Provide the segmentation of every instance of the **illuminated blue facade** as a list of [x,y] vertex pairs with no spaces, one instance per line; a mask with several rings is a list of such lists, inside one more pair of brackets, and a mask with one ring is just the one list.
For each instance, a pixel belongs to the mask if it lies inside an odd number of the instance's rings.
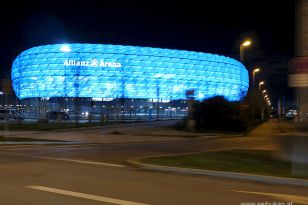
[[195,98],[199,100],[220,95],[231,101],[237,101],[246,95],[249,84],[248,72],[241,63],[231,58],[222,56],[205,53],[166,49],[144,47],[113,45],[91,44],[55,44],[35,47],[22,52],[13,62],[12,73],[13,88],[18,98],[47,97],[81,97],[104,98],[115,98],[119,97],[130,98],[174,100],[186,98],[185,94],[187,90],[195,89]]

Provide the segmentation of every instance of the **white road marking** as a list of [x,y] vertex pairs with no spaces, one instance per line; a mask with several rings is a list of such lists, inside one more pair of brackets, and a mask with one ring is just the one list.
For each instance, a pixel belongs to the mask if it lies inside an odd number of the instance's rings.
[[128,167],[127,166],[119,164],[107,163],[98,162],[92,161],[76,160],[72,159],[58,158],[48,157],[32,156],[28,156],[21,154],[13,153],[9,153],[0,151],[0,154],[12,156],[17,156],[33,158],[42,159],[54,160],[63,161],[72,162],[76,163],[87,164],[95,165],[106,166],[122,168]]
[[300,204],[304,204],[308,205],[308,197],[300,196],[296,195],[284,194],[271,193],[257,192],[244,191],[238,190],[230,190],[228,191],[243,193],[258,195],[268,196],[273,197],[277,199],[289,201],[291,201],[296,204],[298,203]]
[[35,158],[45,159],[56,160],[61,161],[65,161],[79,163],[85,164],[100,165],[107,166],[116,167],[120,167],[122,168],[127,166],[119,164],[106,163],[98,162],[90,161],[78,160],[70,159],[60,158],[44,157],[37,157]]
[[135,202],[123,200],[112,198],[100,196],[95,195],[87,194],[76,192],[65,190],[47,187],[41,186],[32,185],[30,186],[26,186],[26,187],[31,189],[49,192],[58,194],[76,197],[85,199],[98,201],[103,202],[111,203],[119,205],[150,205],[148,204],[147,204]]
[[0,148],[1,150],[10,151],[17,151],[21,150],[19,151],[26,150],[31,150],[35,149],[35,150],[43,148],[47,148],[46,147],[38,146],[40,147],[36,146],[38,147],[32,146],[28,146],[30,147],[7,147],[3,149]]
[[1,144],[0,147],[0,149],[16,148],[27,148],[31,147],[31,148],[33,147],[37,147],[42,145],[25,144],[20,145],[16,144]]
[[[21,147],[9,147],[5,148],[5,150],[14,151],[23,150],[27,150],[36,149],[34,150],[41,149],[54,149],[67,148],[83,146],[85,145],[75,144],[77,145],[73,144],[75,145],[39,145],[35,146]],[[86,145],[89,146],[91,145]],[[93,146],[92,144],[91,146]]]

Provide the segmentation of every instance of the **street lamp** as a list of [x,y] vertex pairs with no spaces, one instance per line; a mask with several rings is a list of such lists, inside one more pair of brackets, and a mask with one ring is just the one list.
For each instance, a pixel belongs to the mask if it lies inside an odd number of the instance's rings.
[[[259,98],[259,102],[261,109],[261,120],[263,121],[264,120],[264,116],[263,103],[263,92],[260,92],[261,88],[261,85],[264,85],[264,81],[260,81],[262,82],[259,82],[259,88],[258,93],[259,97],[257,98]],[[261,93],[261,97],[260,95]]]
[[[261,94],[262,96],[262,103],[264,100],[264,98],[265,100],[268,95],[266,94],[267,92],[267,90],[263,90]],[[262,95],[265,94],[265,96]]]
[[1,105],[0,106],[3,107],[3,97],[2,97],[5,93],[2,91],[0,91],[1,101]]
[[262,82],[259,82],[259,91],[261,89],[261,85],[264,85],[264,81],[260,81]]
[[251,41],[249,40],[247,40],[243,42],[240,46],[240,61],[243,62],[244,60],[244,48],[250,46],[251,45]]
[[252,73],[253,83],[253,87],[255,83],[255,74],[261,70],[261,69],[257,67],[257,68],[254,69]]

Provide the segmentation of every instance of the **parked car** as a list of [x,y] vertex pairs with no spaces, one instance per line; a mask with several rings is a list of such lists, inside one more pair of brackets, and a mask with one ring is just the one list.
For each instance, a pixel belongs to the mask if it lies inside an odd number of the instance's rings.
[[24,120],[24,116],[16,109],[0,109],[0,120],[8,119],[9,120],[14,119],[12,120],[19,121]]

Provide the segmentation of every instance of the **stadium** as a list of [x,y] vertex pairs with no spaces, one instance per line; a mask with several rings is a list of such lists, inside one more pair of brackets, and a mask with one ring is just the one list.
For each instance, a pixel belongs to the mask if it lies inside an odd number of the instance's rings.
[[[126,116],[130,113],[131,118],[131,109],[134,116],[141,113],[148,116],[159,115],[163,117],[166,110],[174,116],[183,116],[187,107],[187,97],[197,100],[201,100],[217,96],[223,96],[230,101],[239,101],[246,95],[249,84],[249,77],[246,68],[239,62],[231,58],[213,54],[179,50],[131,46],[95,44],[54,44],[35,47],[24,51],[14,59],[11,76],[13,88],[17,97],[25,104],[33,104],[37,103],[44,104],[45,110],[64,110],[72,112],[80,111],[82,113],[91,112],[100,114],[105,113]],[[107,111],[109,106],[115,109]]]

